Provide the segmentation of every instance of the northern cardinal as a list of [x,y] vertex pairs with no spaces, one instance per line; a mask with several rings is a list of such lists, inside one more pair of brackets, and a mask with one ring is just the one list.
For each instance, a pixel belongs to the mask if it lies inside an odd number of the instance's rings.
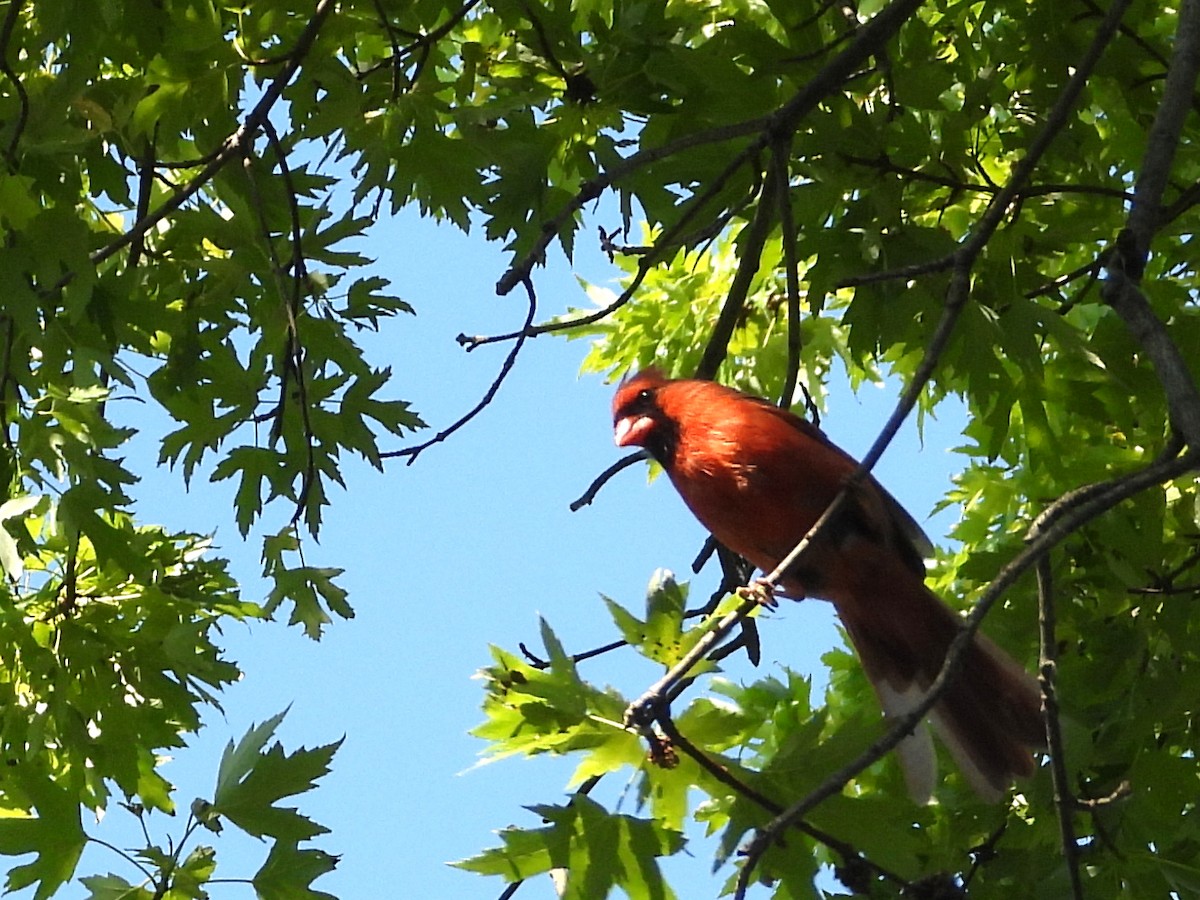
[[[766,401],[708,381],[668,379],[649,368],[621,383],[613,402],[615,442],[620,446],[641,446],[660,463],[688,507],[717,540],[767,573],[772,571],[796,546],[845,484],[857,464],[814,425]],[[791,597],[815,596],[832,601],[887,716],[900,716],[914,707],[937,675],[962,620],[925,586],[923,558],[933,547],[911,516],[872,478],[853,487],[849,502],[810,548],[810,553],[781,579],[781,587]],[[1035,766],[1031,750],[1044,747],[1039,690],[1032,677],[991,641],[977,633],[955,678],[930,712],[930,720],[976,792],[986,799],[998,799],[1016,777],[1031,775]],[[910,793],[917,802],[927,802],[934,788],[936,761],[928,730],[921,726],[896,748]]]

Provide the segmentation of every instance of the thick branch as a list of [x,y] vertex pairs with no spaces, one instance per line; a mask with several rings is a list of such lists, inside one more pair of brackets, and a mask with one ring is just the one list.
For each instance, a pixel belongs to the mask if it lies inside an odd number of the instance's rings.
[[1161,223],[1162,197],[1168,182],[1185,120],[1191,109],[1198,74],[1200,70],[1200,0],[1183,0],[1179,8],[1178,28],[1161,100],[1147,140],[1147,147],[1141,165],[1128,220],[1128,228],[1133,242],[1126,260],[1126,272],[1136,279],[1140,277],[1154,235]]
[[1185,120],[1189,112],[1200,66],[1200,0],[1184,0],[1181,7],[1175,47],[1160,103],[1143,158],[1128,223],[1107,263],[1109,276],[1101,295],[1116,311],[1150,359],[1165,392],[1173,426],[1181,432],[1190,447],[1200,447],[1200,393],[1180,350],[1138,286],[1154,235],[1162,223],[1162,199]]

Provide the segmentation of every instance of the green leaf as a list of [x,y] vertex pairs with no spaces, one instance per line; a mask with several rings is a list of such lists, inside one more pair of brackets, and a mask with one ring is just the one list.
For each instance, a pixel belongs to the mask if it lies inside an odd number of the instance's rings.
[[251,880],[259,900],[337,900],[333,895],[313,889],[310,884],[322,875],[334,870],[340,858],[316,849],[298,849],[297,843],[277,840],[273,845],[266,861]]
[[73,876],[87,839],[83,830],[77,798],[73,792],[36,773],[28,773],[23,779],[22,788],[28,793],[36,810],[36,816],[0,817],[0,854],[12,856],[34,853],[36,858],[31,862],[14,866],[8,872],[5,890],[14,891],[36,884],[34,900],[43,900],[50,897]]
[[325,773],[342,741],[309,750],[302,749],[288,755],[278,742],[266,750],[262,749],[286,714],[282,713],[259,726],[251,728],[236,746],[231,741],[223,755],[211,809],[212,813],[223,817],[255,837],[269,836],[287,842],[305,841],[328,831],[300,814],[296,809],[276,806],[278,800],[309,791]]
[[547,827],[535,829],[508,828],[499,833],[503,845],[471,858],[452,863],[457,867],[482,874],[498,875],[511,882],[561,868],[568,871],[565,897],[577,898],[605,897],[612,886],[620,886],[631,897],[666,898],[675,897],[663,880],[658,865],[658,858],[679,852],[684,844],[682,835],[662,828],[650,821],[627,816],[610,814],[594,801],[582,795],[576,795],[568,806],[538,806],[530,809],[550,823]]
[[144,887],[134,885],[117,875],[111,873],[103,876],[86,876],[78,879],[89,891],[87,900],[153,900],[154,896],[153,892]]

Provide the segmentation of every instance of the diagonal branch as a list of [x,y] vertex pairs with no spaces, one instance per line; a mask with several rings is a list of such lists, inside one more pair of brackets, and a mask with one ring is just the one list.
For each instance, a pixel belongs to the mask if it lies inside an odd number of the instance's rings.
[[[715,779],[769,812],[777,814],[783,810],[782,806],[741,779],[728,768],[698,748],[680,732],[674,720],[667,714],[659,719],[659,724],[668,740],[690,757],[703,769]],[[864,856],[852,845],[801,819],[792,823],[792,827],[833,850],[841,856],[845,866],[854,869],[865,869],[894,884],[901,890],[912,887],[905,879]]]
[[1200,447],[1200,393],[1180,350],[1138,286],[1143,273],[1153,237],[1163,223],[1162,200],[1186,117],[1189,113],[1200,67],[1200,0],[1182,0],[1175,46],[1160,103],[1147,141],[1126,229],[1122,232],[1108,260],[1108,276],[1101,295],[1117,313],[1149,357],[1164,390],[1173,426],[1179,430],[1190,447]]
[[755,214],[740,236],[741,242],[738,267],[695,374],[697,378],[712,379],[727,354],[729,342],[741,317],[749,289],[760,268],[762,253],[773,224],[774,194],[777,188],[777,174],[773,166],[764,180]]
[[498,374],[482,398],[471,409],[452,424],[426,441],[406,448],[380,453],[380,458],[401,457],[408,457],[407,465],[412,465],[423,451],[436,444],[443,442],[473,419],[491,403],[514,365],[527,337],[526,332],[536,315],[537,303],[536,293],[530,280],[526,278],[525,285],[528,297],[528,309],[525,321],[525,330],[520,333],[504,361]]

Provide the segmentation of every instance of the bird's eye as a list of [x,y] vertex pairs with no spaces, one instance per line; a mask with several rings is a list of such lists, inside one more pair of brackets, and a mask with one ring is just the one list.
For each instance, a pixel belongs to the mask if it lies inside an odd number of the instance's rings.
[[637,400],[645,402],[651,400],[653,393],[651,389],[642,389],[637,395]]

